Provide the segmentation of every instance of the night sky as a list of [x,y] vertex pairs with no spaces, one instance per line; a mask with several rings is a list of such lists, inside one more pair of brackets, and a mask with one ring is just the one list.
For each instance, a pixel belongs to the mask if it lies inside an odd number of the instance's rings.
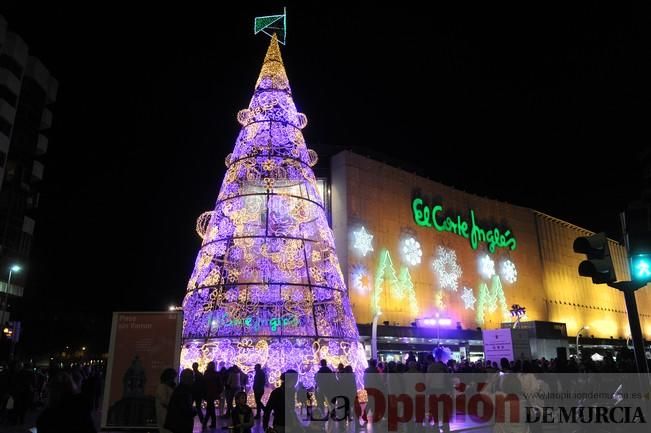
[[[224,157],[232,150],[239,128],[234,114],[248,105],[268,42],[266,35],[252,35],[253,16],[279,13],[288,5],[288,37],[283,56],[297,106],[310,120],[304,132],[307,143],[321,155],[320,169],[326,168],[327,156],[349,147],[463,190],[533,208],[594,231],[606,230],[611,237],[618,238],[618,212],[639,195],[639,151],[648,141],[648,81],[650,50],[641,30],[650,27],[650,14],[633,10],[630,5],[587,2],[579,7],[541,2],[506,6],[465,4],[425,7],[423,2],[403,2],[387,6],[325,2],[254,2],[238,7],[217,2],[204,8],[182,4],[134,9],[134,2],[61,6],[56,2],[2,1],[0,13],[59,81],[58,99],[52,107],[53,119],[33,251],[24,301],[31,313],[25,324],[25,344],[35,350],[70,344],[86,344],[94,351],[106,350],[111,310],[156,310],[181,301],[200,242],[194,230],[197,215],[213,208],[224,172]],[[57,325],[43,326],[54,317]]]

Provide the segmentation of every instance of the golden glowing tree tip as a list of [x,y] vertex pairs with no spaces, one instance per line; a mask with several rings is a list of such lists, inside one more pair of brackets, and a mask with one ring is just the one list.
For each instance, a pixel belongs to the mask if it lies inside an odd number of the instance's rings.
[[279,44],[275,33],[272,38],[264,60],[260,74],[256,83],[256,89],[262,89],[266,90],[271,89],[290,91],[289,84],[280,51]]
[[279,46],[278,40],[276,34],[274,33],[269,45],[264,61],[264,63],[273,62],[278,62],[282,65],[283,63]]

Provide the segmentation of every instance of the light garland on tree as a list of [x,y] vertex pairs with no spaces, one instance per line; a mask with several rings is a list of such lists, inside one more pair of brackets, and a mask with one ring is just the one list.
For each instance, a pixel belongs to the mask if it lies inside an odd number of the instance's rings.
[[489,279],[495,274],[495,264],[491,257],[486,254],[480,258],[479,263],[479,272],[484,278]]
[[412,237],[408,237],[402,241],[401,250],[403,260],[410,266],[414,266],[421,263],[422,251],[420,243]]
[[458,286],[458,282],[462,274],[461,268],[457,262],[456,252],[454,250],[440,246],[437,246],[437,256],[433,263],[434,269],[438,277],[440,289],[447,289],[451,291],[457,291]]
[[515,283],[517,280],[517,270],[515,264],[510,260],[505,260],[501,265],[501,274],[503,279],[507,282],[511,284]]
[[353,247],[356,249],[365,257],[367,253],[373,251],[372,243],[373,235],[369,234],[363,226],[358,230],[353,232]]
[[470,309],[474,310],[476,308],[474,307],[476,300],[472,288],[464,287],[463,290],[463,294],[461,295],[461,299],[462,299],[464,303],[464,307],[466,310]]

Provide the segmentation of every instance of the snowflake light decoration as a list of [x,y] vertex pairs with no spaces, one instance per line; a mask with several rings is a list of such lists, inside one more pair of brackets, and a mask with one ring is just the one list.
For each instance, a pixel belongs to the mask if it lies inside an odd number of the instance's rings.
[[422,251],[420,243],[413,238],[414,237],[410,237],[402,241],[401,251],[403,259],[408,265],[413,266],[421,263]]
[[462,301],[463,299],[465,310],[470,309],[474,310],[474,305],[476,301],[476,297],[475,299],[472,288],[463,287],[463,293],[461,296]]
[[365,258],[368,252],[373,251],[372,243],[373,235],[369,234],[363,226],[357,231],[353,232],[354,242],[353,247],[359,251]]
[[501,268],[501,274],[503,279],[507,282],[511,284],[515,283],[517,280],[517,270],[515,265],[511,260],[507,260],[502,263]]
[[354,265],[351,273],[352,285],[356,290],[358,292],[362,294],[370,292],[371,286],[371,277],[366,267],[362,265]]
[[479,265],[479,270],[482,276],[488,279],[495,275],[495,262],[487,255],[485,255],[480,258]]
[[433,265],[434,269],[438,276],[439,282],[441,288],[456,292],[458,287],[458,281],[462,273],[461,268],[457,262],[456,251],[440,246],[437,249],[437,258],[434,260]]

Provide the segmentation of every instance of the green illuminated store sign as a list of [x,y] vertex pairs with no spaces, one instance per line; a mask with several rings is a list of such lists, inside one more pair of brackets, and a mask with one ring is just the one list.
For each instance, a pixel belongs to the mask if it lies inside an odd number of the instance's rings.
[[470,209],[470,221],[463,219],[461,215],[451,216],[445,216],[442,205],[437,205],[430,207],[423,204],[422,198],[415,198],[412,202],[412,208],[414,219],[417,225],[424,227],[432,227],[441,232],[450,232],[463,237],[469,240],[472,248],[476,250],[480,243],[486,243],[490,252],[495,252],[495,248],[507,248],[515,251],[517,243],[516,239],[511,234],[510,230],[507,230],[503,233],[496,227],[489,229],[482,228],[476,224],[474,211]]

